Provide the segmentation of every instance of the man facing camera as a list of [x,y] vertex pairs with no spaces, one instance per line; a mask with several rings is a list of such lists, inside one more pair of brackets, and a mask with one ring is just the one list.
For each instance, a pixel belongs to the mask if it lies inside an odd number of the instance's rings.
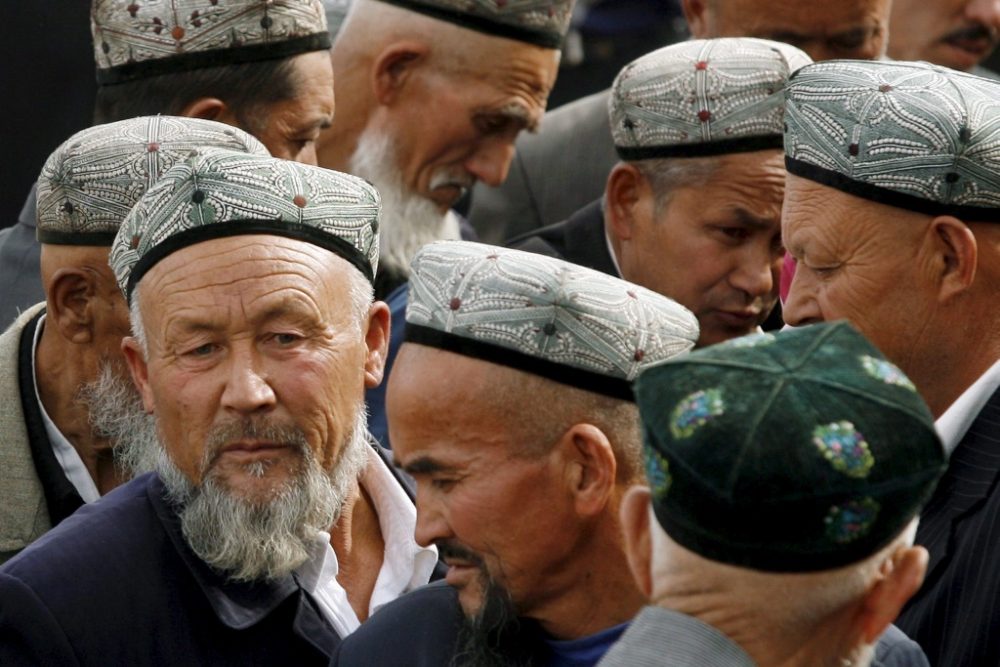
[[[601,663],[605,667],[699,666],[768,667],[863,666],[888,664],[927,665],[926,660],[897,662],[900,655],[876,657],[874,645],[924,579],[927,551],[912,546],[917,514],[945,468],[945,455],[929,412],[910,380],[846,323],[744,338],[703,350],[644,372],[636,384],[649,486],[631,489],[622,506],[628,555],[638,584],[652,600]],[[888,637],[912,646],[894,627]]]
[[159,440],[157,474],[141,476],[68,520],[0,569],[0,662],[97,664],[325,664],[338,641],[381,605],[428,579],[436,561],[435,551],[412,543],[416,512],[390,468],[369,445],[362,400],[364,388],[380,382],[388,328],[387,307],[373,301],[371,284],[377,261],[378,196],[373,187],[353,177],[273,158],[207,150],[174,167],[138,203],[116,236],[110,262],[130,307],[133,334],[122,346],[145,407],[156,418]]
[[619,161],[612,170],[602,199],[592,202],[565,221],[512,240],[512,247],[548,254],[615,275],[668,296],[692,311],[700,319],[700,347],[750,333],[766,320],[776,302],[783,251],[780,234],[780,218],[785,176],[782,161],[783,87],[792,74],[811,60],[800,50],[780,43],[747,38],[688,41],[660,49],[627,65],[613,83],[610,105],[611,128]]
[[628,382],[639,370],[690,350],[698,336],[696,318],[671,300],[625,281],[551,258],[481,244],[442,242],[426,246],[414,259],[405,341],[388,389],[395,460],[416,479],[418,492],[417,542],[437,545],[448,567],[447,586],[428,586],[378,612],[337,655],[338,665],[482,665],[563,664],[594,665],[642,605],[624,559],[616,510],[625,488],[642,480],[637,414]]

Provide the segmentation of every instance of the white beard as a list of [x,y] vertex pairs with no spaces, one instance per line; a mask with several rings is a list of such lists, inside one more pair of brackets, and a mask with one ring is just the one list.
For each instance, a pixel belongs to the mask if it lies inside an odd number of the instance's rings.
[[[266,502],[255,502],[239,497],[217,480],[208,466],[214,457],[214,451],[225,443],[210,434],[203,459],[202,484],[196,487],[177,467],[161,446],[157,468],[166,488],[169,501],[178,508],[184,538],[193,551],[206,563],[235,581],[254,581],[280,578],[289,574],[311,556],[319,531],[330,531],[355,488],[360,473],[369,460],[365,409],[362,404],[358,409],[354,427],[345,440],[332,470],[323,470],[314,453],[298,430],[293,428],[256,429],[274,439],[297,444],[300,448],[302,464],[296,475]],[[248,474],[260,477],[266,475],[266,465],[254,463],[247,467]]]
[[[368,180],[379,190],[382,202],[379,237],[380,268],[408,276],[412,257],[422,246],[433,241],[460,238],[458,219],[452,212],[442,215],[433,201],[408,191],[398,170],[393,137],[386,133],[378,133],[367,127],[362,133],[349,164],[350,173]],[[456,180],[450,174],[442,173],[434,179],[443,182]],[[469,181],[469,176],[458,176]]]

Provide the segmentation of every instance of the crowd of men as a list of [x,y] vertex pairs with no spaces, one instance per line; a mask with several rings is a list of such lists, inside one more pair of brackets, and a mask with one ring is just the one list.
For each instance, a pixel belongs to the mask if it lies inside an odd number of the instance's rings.
[[[1000,2],[681,0],[691,39],[659,47],[624,66],[609,89],[545,114],[576,2],[555,0],[94,0],[90,13],[98,91],[93,126],[68,137],[47,159],[15,225],[0,235],[0,658],[2,665],[306,664],[360,666],[980,666],[1000,664],[1000,484],[1000,82],[979,65],[1000,37]],[[455,209],[471,195],[468,219]]]

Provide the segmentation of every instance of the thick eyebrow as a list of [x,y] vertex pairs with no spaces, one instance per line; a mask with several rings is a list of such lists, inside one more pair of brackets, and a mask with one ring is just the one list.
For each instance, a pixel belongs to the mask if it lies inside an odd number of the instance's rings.
[[512,102],[498,108],[482,108],[474,110],[474,116],[481,118],[503,118],[516,125],[531,132],[536,132],[538,128],[540,120],[521,104],[516,102]]
[[431,474],[451,470],[449,466],[444,465],[430,457],[420,457],[404,465],[400,462],[398,458],[394,456],[394,464],[402,469],[410,475],[427,474]]
[[771,229],[774,225],[773,221],[756,215],[745,209],[740,207],[733,207],[730,210],[736,221],[745,226],[757,230],[765,231]]

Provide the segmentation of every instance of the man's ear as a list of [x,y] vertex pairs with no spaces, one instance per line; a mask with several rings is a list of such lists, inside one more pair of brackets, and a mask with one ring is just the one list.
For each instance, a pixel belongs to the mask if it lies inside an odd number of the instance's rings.
[[415,69],[426,57],[428,53],[428,46],[422,42],[411,40],[405,40],[388,45],[375,59],[372,74],[372,84],[375,97],[380,105],[390,106],[398,100],[401,92],[413,74]]
[[573,425],[562,434],[555,449],[561,453],[568,464],[566,478],[570,492],[575,500],[575,509],[580,516],[596,516],[605,510],[614,493],[616,480],[617,464],[611,444],[606,435],[596,426],[586,423]]
[[56,270],[49,281],[47,303],[47,325],[55,328],[65,340],[78,344],[88,344],[93,340],[95,322],[94,311],[94,301],[98,295],[98,287],[94,276],[82,269],[66,267]]
[[972,284],[975,279],[978,256],[978,248],[975,236],[971,229],[961,221],[951,216],[939,216],[931,222],[929,233],[933,235],[931,240],[934,250],[940,259],[934,263],[940,268],[939,285],[939,301],[946,301],[966,291]]
[[864,644],[874,644],[878,638],[897,617],[905,604],[916,592],[923,582],[929,557],[927,550],[919,546],[899,547],[883,564],[879,578],[865,596],[859,619],[859,628]]
[[620,516],[625,544],[626,555],[633,578],[645,598],[649,599],[652,595],[652,544],[650,532],[650,511],[651,496],[649,488],[644,486],[634,486],[626,492],[621,505]]
[[183,117],[197,118],[225,123],[236,127],[240,127],[235,116],[225,102],[217,98],[211,97],[203,97],[190,102],[182,108],[179,115]]
[[131,336],[127,336],[122,339],[121,349],[127,364],[134,384],[137,388],[142,398],[144,407],[147,413],[153,413],[153,405],[152,392],[148,380],[148,369],[146,359],[137,340]]
[[707,37],[709,32],[708,0],[682,0],[682,9],[691,34],[693,38],[699,39]]
[[381,301],[375,301],[369,309],[365,339],[367,351],[364,367],[365,371],[365,387],[370,388],[378,386],[382,381],[390,341],[391,321],[390,309],[386,303]]
[[636,166],[621,161],[612,170],[608,178],[605,195],[605,212],[611,235],[619,240],[631,240],[640,217],[643,213],[645,191],[649,189],[645,178]]

